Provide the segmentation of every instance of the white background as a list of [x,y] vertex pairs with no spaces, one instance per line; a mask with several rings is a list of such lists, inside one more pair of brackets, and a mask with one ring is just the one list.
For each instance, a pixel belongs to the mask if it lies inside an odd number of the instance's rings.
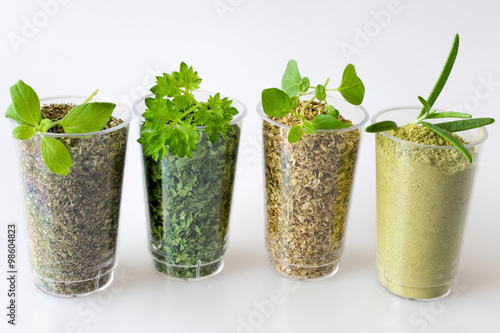
[[[162,1],[158,0],[44,0],[38,1],[0,0],[0,109],[5,110],[9,104],[9,87],[20,78],[32,86],[41,97],[71,94],[86,95],[99,87],[101,96],[130,103],[153,85],[155,75],[176,70],[182,60],[193,66],[203,78],[202,88],[236,97],[247,104],[249,112],[244,124],[231,221],[230,244],[223,271],[215,277],[197,282],[172,281],[155,274],[147,249],[145,214],[137,123],[131,125],[121,215],[118,276],[108,290],[84,298],[64,299],[45,295],[34,286],[28,263],[25,226],[14,142],[8,120],[0,120],[1,167],[0,278],[0,332],[7,332],[219,332],[500,332],[500,266],[498,206],[500,202],[498,169],[499,163],[500,121],[489,127],[490,136],[485,144],[470,207],[458,284],[448,298],[434,302],[412,302],[387,294],[377,282],[375,262],[375,167],[373,135],[365,134],[361,146],[351,204],[345,253],[338,274],[323,281],[295,283],[278,275],[268,266],[264,244],[264,215],[263,174],[260,141],[260,123],[255,110],[262,89],[279,85],[288,59],[297,59],[302,75],[321,83],[329,76],[333,85],[339,82],[345,64],[353,62],[366,87],[364,105],[372,115],[382,108],[417,103],[417,95],[427,96],[435,83],[449,51],[455,32],[461,36],[460,51],[450,79],[436,105],[443,108],[462,108],[478,116],[491,116],[499,119],[500,85],[499,1],[392,0],[363,1],[233,0]],[[6,227],[8,222],[18,223],[18,292],[17,327],[7,326]],[[272,303],[272,295],[282,291],[279,304]]]

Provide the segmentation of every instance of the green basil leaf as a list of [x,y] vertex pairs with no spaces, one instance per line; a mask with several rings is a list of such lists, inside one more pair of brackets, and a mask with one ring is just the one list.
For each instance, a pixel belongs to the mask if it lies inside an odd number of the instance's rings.
[[39,129],[41,133],[45,133],[50,128],[53,123],[50,119],[42,119],[42,121],[40,123]]
[[388,121],[383,121],[375,123],[370,125],[365,128],[365,132],[371,133],[386,132],[384,131],[394,130],[398,128],[398,126],[394,121],[386,120]]
[[288,94],[276,88],[271,88],[262,90],[262,105],[265,113],[270,116],[278,117],[282,117],[286,115],[291,112],[292,106],[292,102]]
[[437,134],[441,136],[449,142],[459,150],[464,156],[468,161],[470,163],[472,162],[472,158],[470,154],[466,148],[454,137],[452,135],[441,128],[433,124],[423,121],[420,122],[420,123]]
[[43,159],[48,167],[53,173],[61,175],[68,175],[70,169],[72,164],[72,160],[69,152],[65,146],[61,142],[54,138],[42,136],[41,150]]
[[316,86],[315,91],[315,95],[318,100],[323,101],[326,99],[326,94],[325,87],[322,85],[320,84]]
[[[22,119],[25,122],[34,126],[38,126],[41,117],[40,114],[40,102],[38,97],[34,90],[30,86],[26,85],[23,81],[19,80],[17,83],[10,88],[10,93],[12,101],[13,106],[18,117]],[[12,115],[12,111],[10,111],[10,115]]]
[[30,124],[21,119],[17,113],[15,109],[13,104],[10,104],[7,110],[6,109],[5,117],[8,118],[12,119],[17,122],[18,125],[30,125]]
[[282,78],[281,86],[283,91],[290,97],[298,95],[300,92],[299,84],[301,80],[301,78],[297,63],[296,61],[290,60],[287,65],[285,72]]
[[312,121],[312,123],[316,129],[335,129],[346,128],[350,127],[350,123],[345,123],[332,116],[320,114],[320,115],[315,116]]
[[309,78],[305,77],[304,77],[300,79],[299,86],[300,92],[307,92],[310,86],[310,82]]
[[12,132],[12,136],[16,139],[23,140],[27,140],[31,138],[36,133],[34,128],[32,126],[26,125],[20,125],[15,128]]
[[62,119],[61,124],[64,129],[65,133],[71,134],[95,132],[100,131],[107,123],[116,105],[112,103],[98,102],[94,102],[92,103],[87,103],[79,105],[74,108]]
[[304,127],[307,133],[310,134],[314,134],[316,132],[316,128],[314,126],[310,121],[306,120],[304,120]]
[[288,142],[293,143],[297,142],[298,141],[302,138],[303,134],[303,130],[301,126],[297,125],[295,125],[289,130],[288,137]]
[[339,116],[339,111],[334,107],[331,105],[326,105],[325,108],[325,114],[330,116],[337,117]]
[[430,114],[427,118],[427,119],[446,118],[472,118],[472,115],[468,114],[469,113],[453,112],[435,112],[437,113]]
[[451,133],[456,132],[463,131],[480,127],[488,125],[494,122],[495,120],[491,118],[476,118],[472,119],[468,119],[448,122],[438,123],[434,124],[434,125]]
[[365,88],[362,82],[356,73],[355,68],[352,64],[348,64],[344,70],[341,85],[337,89],[348,102],[354,105],[359,105],[363,102],[365,90]]
[[291,105],[292,103],[291,107],[292,109],[296,109],[299,105],[300,104],[300,100],[299,97],[295,96],[294,95],[291,99]]

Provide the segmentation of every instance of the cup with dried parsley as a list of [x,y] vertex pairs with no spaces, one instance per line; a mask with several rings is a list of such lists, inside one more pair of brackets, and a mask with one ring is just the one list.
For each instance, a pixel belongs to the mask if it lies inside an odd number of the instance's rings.
[[[271,266],[278,272],[288,277],[299,279],[317,279],[331,277],[338,269],[344,246],[346,225],[356,160],[361,136],[361,129],[368,119],[368,112],[361,106],[352,104],[343,99],[327,96],[320,101],[309,102],[301,101],[293,112],[283,117],[273,117],[266,114],[260,102],[256,108],[262,119],[263,131],[266,205],[266,246]],[[304,119],[312,122],[314,118],[321,119],[329,106],[338,112],[335,119],[347,125],[336,129],[317,129],[313,135],[304,130],[297,142],[291,143],[289,132]],[[302,120],[294,114],[301,114]]]
[[[170,278],[188,280],[197,280],[215,275],[223,269],[225,255],[229,240],[228,235],[231,204],[242,121],[246,114],[246,106],[238,100],[223,98],[219,95],[200,90],[189,92],[187,107],[181,106],[185,100],[162,96],[151,94],[137,100],[132,107],[139,120],[142,137],[158,129],[148,129],[148,112],[158,115],[185,114],[190,108],[195,116],[186,125],[194,130],[190,133],[197,139],[192,142],[197,146],[184,155],[179,153],[175,146],[179,147],[178,141],[167,146],[163,141],[160,149],[168,149],[166,156],[159,158],[146,154],[149,150],[148,142],[140,141],[143,145],[143,165],[144,169],[149,247],[155,269],[160,275]],[[233,115],[226,118],[223,132],[210,135],[207,130],[209,126],[195,125],[197,121],[208,124],[224,117],[221,112]],[[173,120],[168,121],[165,117],[159,129],[167,131]],[[163,107],[157,108],[159,99],[167,100],[168,110]],[[214,118],[200,116],[205,109],[213,112]],[[216,105],[208,106],[204,101],[217,100]],[[184,120],[188,118],[176,118]]]
[[[75,96],[49,98],[40,100],[33,98],[34,110],[41,104],[39,119],[33,117],[45,131],[42,135],[38,132],[28,139],[22,136],[17,137],[21,176],[24,194],[31,267],[34,274],[36,286],[46,293],[58,296],[81,296],[103,289],[112,282],[116,259],[121,192],[128,131],[131,115],[130,108],[122,104],[109,103],[97,104],[103,100],[94,98],[91,103],[86,103],[90,98]],[[26,110],[18,104],[14,103],[16,107],[15,115],[9,117],[18,119],[17,124],[25,131],[30,126]],[[92,128],[92,123],[106,112],[98,108],[104,105],[112,116],[105,116],[102,130],[79,133],[79,129]],[[70,111],[85,104],[78,116],[70,116],[62,120]],[[66,133],[64,128],[71,129],[71,133]]]
[[[450,291],[458,270],[465,222],[476,170],[482,145],[487,137],[487,130],[483,127],[451,133],[470,153],[471,163],[467,160],[459,150],[441,136],[425,127],[410,122],[417,118],[423,107],[397,107],[381,111],[373,117],[373,123],[390,120],[400,125],[396,129],[376,134],[377,227],[377,251],[376,260],[379,273],[379,281],[389,292],[409,299],[434,299],[446,296]],[[428,121],[438,125],[442,119],[432,119]],[[435,114],[444,113],[449,111],[436,110]]]

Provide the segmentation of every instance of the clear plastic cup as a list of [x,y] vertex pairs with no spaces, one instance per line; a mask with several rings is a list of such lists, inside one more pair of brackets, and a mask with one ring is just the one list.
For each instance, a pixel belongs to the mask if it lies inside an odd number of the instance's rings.
[[[41,137],[39,133],[25,141],[18,140],[19,163],[24,194],[31,267],[37,287],[47,293],[58,296],[79,296],[92,293],[109,285],[113,278],[113,272],[116,265],[117,239],[123,174],[129,123],[132,117],[129,107],[118,103],[112,115],[124,121],[115,127],[97,132],[78,134],[58,134],[46,133],[45,136],[57,139],[65,145],[70,152],[73,162],[69,174],[65,176],[52,173],[45,164],[41,155]],[[66,103],[81,104],[87,97],[70,96],[41,99],[41,105]],[[96,98],[92,101],[101,101]]]
[[326,278],[335,274],[338,269],[344,246],[346,225],[351,191],[356,163],[357,154],[362,133],[361,129],[368,119],[368,112],[361,106],[354,106],[342,99],[328,96],[328,103],[337,108],[342,116],[354,124],[349,128],[333,130],[318,130],[313,136],[305,133],[301,140],[292,144],[287,141],[288,132],[291,127],[272,120],[264,113],[261,102],[257,106],[257,110],[263,121],[263,131],[266,207],[266,246],[271,266],[278,272],[288,277],[299,279],[313,279]]
[[[380,283],[391,293],[410,299],[434,299],[445,296],[450,292],[453,281],[456,277],[460,259],[460,252],[469,202],[482,144],[487,138],[486,128],[478,128],[472,130],[456,133],[470,143],[465,146],[473,157],[471,165],[456,148],[451,146],[433,146],[414,143],[394,137],[385,132],[376,134],[377,225],[377,263]],[[377,113],[372,121],[394,120],[401,126],[414,120],[420,112],[421,107],[413,106],[404,106],[384,110]]]
[[[165,159],[157,161],[148,156],[143,156],[149,244],[150,251],[156,271],[165,277],[189,280],[199,279],[215,275],[222,270],[228,242],[229,219],[242,121],[247,111],[246,106],[238,100],[231,98],[233,106],[239,111],[230,124],[231,128],[224,137],[219,135],[219,140],[212,143],[203,131],[203,126],[196,127],[200,134],[197,150],[192,152],[193,158],[168,155]],[[144,122],[142,115],[146,109],[145,99],[154,95],[150,94],[135,101],[133,108],[142,129]],[[194,93],[196,100],[205,101],[211,93],[197,89]]]

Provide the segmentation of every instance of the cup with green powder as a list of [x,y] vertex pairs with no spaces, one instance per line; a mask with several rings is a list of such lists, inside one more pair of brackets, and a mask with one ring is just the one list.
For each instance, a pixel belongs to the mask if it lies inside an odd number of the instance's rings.
[[391,108],[379,112],[373,118],[374,123],[387,120],[395,121],[400,127],[394,130],[377,133],[376,138],[377,219],[377,265],[381,284],[390,292],[403,297],[413,299],[434,299],[447,295],[457,274],[465,222],[475,173],[482,144],[487,139],[487,132],[484,127],[453,133],[455,138],[463,144],[472,158],[471,163],[454,147],[446,140],[424,126],[409,123],[422,111],[420,106]]

